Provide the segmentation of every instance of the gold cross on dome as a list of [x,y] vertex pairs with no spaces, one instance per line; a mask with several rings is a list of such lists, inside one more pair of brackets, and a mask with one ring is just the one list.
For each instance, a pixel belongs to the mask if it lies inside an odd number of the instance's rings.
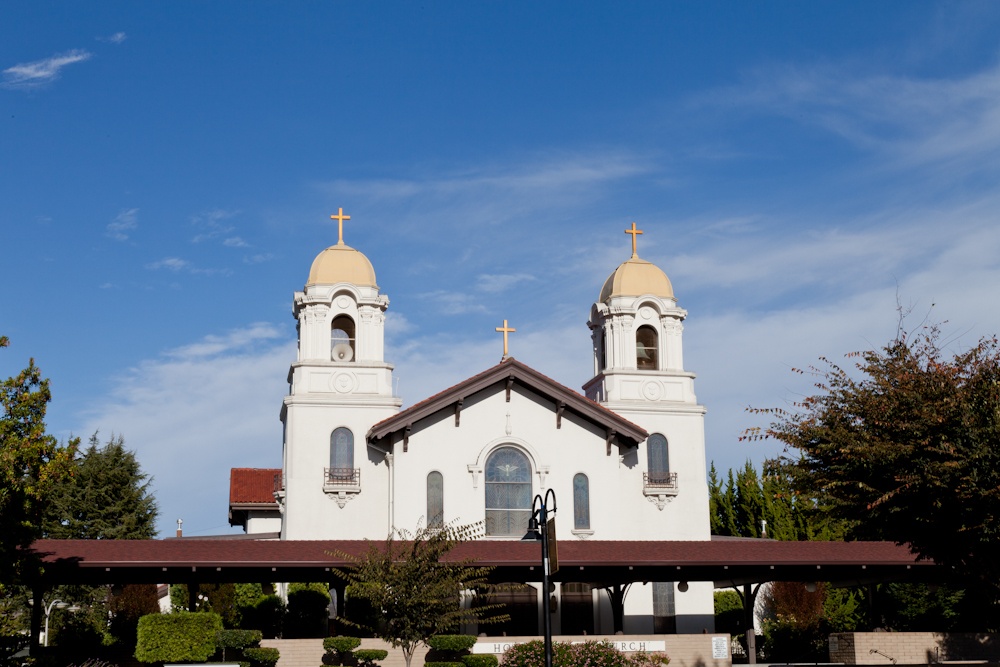
[[496,332],[503,332],[503,356],[505,359],[508,355],[508,334],[516,331],[516,329],[508,327],[508,322],[505,318],[503,321],[503,326],[495,329]]
[[632,256],[637,258],[637,235],[643,234],[643,231],[636,228],[636,223],[632,221],[631,225],[631,229],[624,230],[626,234],[632,234]]
[[329,216],[332,219],[338,221],[338,245],[343,245],[343,224],[344,220],[349,220],[351,219],[349,215],[344,215],[342,207],[338,208],[338,214]]

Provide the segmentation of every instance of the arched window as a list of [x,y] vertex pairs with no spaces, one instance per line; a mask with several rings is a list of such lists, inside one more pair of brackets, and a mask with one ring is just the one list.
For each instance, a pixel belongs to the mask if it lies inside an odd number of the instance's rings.
[[487,459],[485,470],[486,515],[485,520],[486,535],[495,536],[522,536],[526,533],[531,511],[532,493],[530,464],[526,456],[519,450],[513,447],[506,446],[497,449]]
[[327,483],[343,483],[348,484],[353,482],[355,477],[354,462],[354,440],[353,433],[347,428],[341,427],[334,430],[331,435],[330,458],[330,465]]
[[426,516],[427,528],[443,528],[444,524],[443,493],[443,477],[441,473],[436,471],[432,471],[427,476],[426,484],[427,486],[427,514]]
[[636,335],[636,365],[637,369],[650,370],[654,370],[658,369],[658,342],[656,330],[650,326],[642,326],[638,328]]
[[333,321],[331,331],[331,358],[335,361],[351,361],[355,355],[355,325],[353,320],[347,315],[337,315]]
[[654,433],[649,436],[647,442],[648,474],[648,478],[649,484],[656,485],[665,485],[670,483],[670,477],[668,447],[667,439],[662,434]]
[[579,530],[590,530],[589,494],[589,481],[587,475],[579,473],[574,476],[573,483],[574,525],[574,529]]

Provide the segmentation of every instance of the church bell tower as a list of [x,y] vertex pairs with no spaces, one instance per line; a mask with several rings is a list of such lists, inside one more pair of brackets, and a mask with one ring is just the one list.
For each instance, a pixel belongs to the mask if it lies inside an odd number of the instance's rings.
[[338,243],[323,250],[313,261],[304,290],[294,293],[293,314],[298,323],[298,354],[289,371],[289,394],[284,398],[281,416],[284,428],[283,467],[279,497],[284,514],[282,524],[282,539],[322,539],[330,535],[350,536],[352,522],[361,525],[365,506],[382,499],[376,490],[387,462],[367,450],[365,437],[370,426],[398,412],[402,401],[393,395],[392,366],[384,361],[384,322],[389,300],[379,289],[372,264],[363,253],[343,243],[343,222],[351,219],[340,210],[330,218],[338,221]]

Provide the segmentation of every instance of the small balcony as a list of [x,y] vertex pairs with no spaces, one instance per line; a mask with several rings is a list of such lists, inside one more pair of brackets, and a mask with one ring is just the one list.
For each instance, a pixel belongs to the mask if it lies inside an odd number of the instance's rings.
[[643,474],[643,492],[649,501],[656,504],[657,508],[662,511],[668,501],[672,500],[678,493],[678,476],[676,472],[672,473],[651,473],[647,472]]
[[657,473],[651,473],[647,472],[643,474],[644,490],[657,494],[665,494],[676,495],[678,490],[677,476],[677,472]]
[[360,480],[360,469],[354,468],[324,468],[324,492],[333,495],[338,504],[342,508],[348,500],[361,491]]

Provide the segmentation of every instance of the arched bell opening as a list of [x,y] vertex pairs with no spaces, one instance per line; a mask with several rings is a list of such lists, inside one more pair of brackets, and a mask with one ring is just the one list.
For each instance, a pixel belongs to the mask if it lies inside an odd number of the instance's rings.
[[642,326],[638,328],[636,335],[636,368],[640,370],[656,370],[659,368],[658,359],[658,336],[656,330],[650,326]]
[[353,360],[356,355],[356,335],[355,324],[352,318],[346,315],[339,315],[334,318],[331,328],[331,360],[336,361],[347,362]]

